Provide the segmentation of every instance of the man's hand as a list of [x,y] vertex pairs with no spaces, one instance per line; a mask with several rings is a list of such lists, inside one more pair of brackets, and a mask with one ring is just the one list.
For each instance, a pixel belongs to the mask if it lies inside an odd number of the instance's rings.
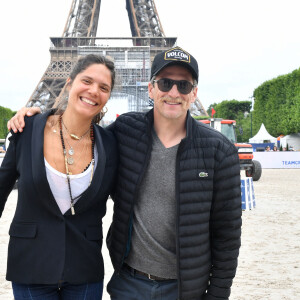
[[19,132],[22,132],[24,127],[25,127],[24,117],[27,116],[32,116],[38,113],[41,113],[41,111],[39,107],[33,107],[27,108],[29,107],[23,107],[17,112],[15,116],[10,119],[7,123],[7,126],[8,130],[13,130],[16,134],[19,130]]

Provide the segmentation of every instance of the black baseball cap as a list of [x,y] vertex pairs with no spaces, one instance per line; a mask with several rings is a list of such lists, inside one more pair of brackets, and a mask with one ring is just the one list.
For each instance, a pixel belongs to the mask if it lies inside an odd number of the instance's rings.
[[154,76],[156,75],[164,68],[171,65],[180,65],[187,68],[191,73],[193,78],[198,82],[198,64],[195,58],[190,54],[186,51],[179,47],[175,47],[173,48],[172,48],[157,54],[154,58],[151,69],[151,74],[150,79]]

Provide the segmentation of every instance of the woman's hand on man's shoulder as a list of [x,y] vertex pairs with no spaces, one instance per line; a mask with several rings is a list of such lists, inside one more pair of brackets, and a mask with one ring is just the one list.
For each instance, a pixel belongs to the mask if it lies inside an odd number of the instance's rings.
[[7,123],[7,127],[9,131],[12,130],[16,133],[19,131],[20,132],[22,132],[24,127],[25,127],[25,123],[24,119],[26,115],[27,116],[29,117],[39,113],[41,113],[41,111],[39,107],[22,107]]

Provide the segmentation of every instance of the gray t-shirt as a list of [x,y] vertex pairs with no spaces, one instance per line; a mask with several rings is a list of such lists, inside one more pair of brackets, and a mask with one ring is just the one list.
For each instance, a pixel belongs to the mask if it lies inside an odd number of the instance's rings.
[[175,176],[176,158],[178,145],[166,149],[153,130],[153,147],[148,168],[141,184],[139,195],[135,202],[131,248],[129,255],[124,261],[133,268],[149,274],[165,278],[177,279],[176,264],[176,252],[175,229],[176,212],[175,189]]

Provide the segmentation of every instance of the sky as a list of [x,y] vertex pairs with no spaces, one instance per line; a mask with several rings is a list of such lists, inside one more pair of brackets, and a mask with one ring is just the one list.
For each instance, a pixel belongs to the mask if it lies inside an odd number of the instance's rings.
[[[300,67],[300,20],[299,16],[300,6],[300,0],[187,0],[183,1],[175,0],[155,0],[156,7],[166,36],[178,38],[177,45],[189,52],[197,59],[199,67],[199,78],[198,97],[206,109],[210,104],[232,99],[241,100],[250,100],[254,90],[261,84],[280,75],[287,74]],[[72,0],[16,0],[14,1],[2,1],[0,15],[0,32],[1,36],[0,57],[0,105],[15,110],[25,105],[45,71],[50,61],[50,37],[61,37],[71,5]],[[126,37],[131,36],[125,0],[102,0],[97,36]]]

